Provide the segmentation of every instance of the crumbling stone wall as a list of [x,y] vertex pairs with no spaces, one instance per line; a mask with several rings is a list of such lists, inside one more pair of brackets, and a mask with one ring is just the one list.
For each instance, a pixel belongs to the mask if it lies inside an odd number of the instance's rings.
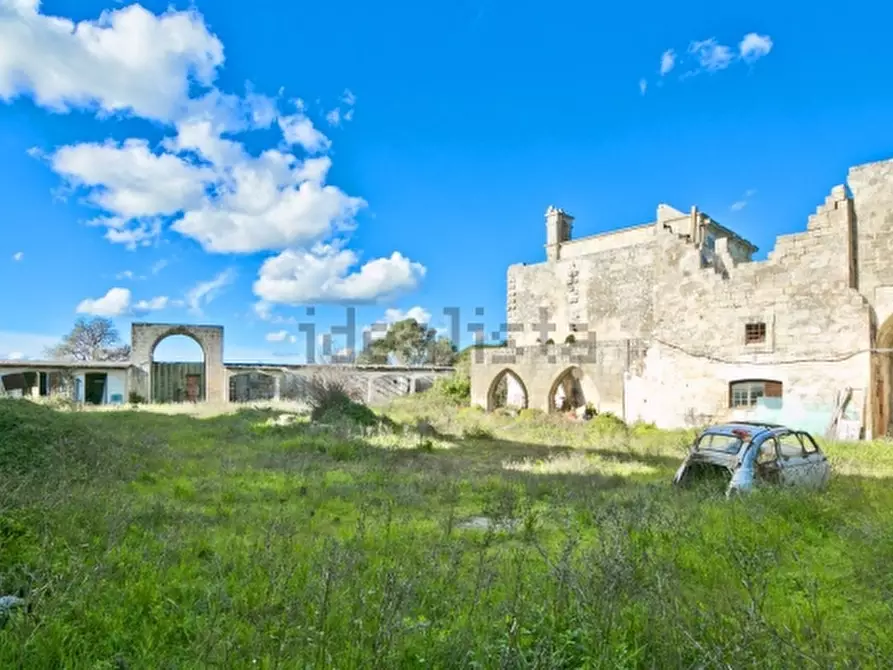
[[[549,261],[533,265],[512,265],[508,271],[507,321],[524,326],[511,336],[524,350],[512,368],[536,399],[543,395],[566,361],[549,361],[547,351],[534,346],[543,337],[533,326],[542,320],[542,308],[556,328],[547,335],[560,344],[578,322],[594,336],[597,350],[604,352],[643,342],[642,356],[603,355],[601,367],[589,364],[581,366],[598,387],[599,402],[621,407],[626,419],[640,418],[668,428],[747,414],[730,406],[730,382],[758,378],[782,382],[782,407],[796,407],[819,423],[832,415],[836,395],[846,387],[854,389],[867,436],[885,432],[893,417],[893,252],[893,164],[891,160],[851,168],[848,175],[852,198],[843,184],[835,187],[810,217],[803,232],[779,236],[766,261],[752,261],[753,246],[694,209],[688,215],[665,205],[659,206],[655,223],[618,234],[574,241],[552,234]],[[486,351],[482,362],[472,366],[472,401],[486,406],[488,384],[503,368],[496,351]],[[763,324],[765,338],[751,344],[745,335],[748,324]]]
[[[587,331],[596,330],[600,339],[611,340],[640,337],[649,331],[651,318],[651,292],[655,245],[653,237],[646,242],[625,247],[608,249],[588,256],[535,265],[512,265],[508,271],[508,284],[514,288],[514,296],[508,303],[508,323],[523,326],[523,332],[507,333],[517,346],[544,344],[551,338],[555,344],[563,344],[571,333],[576,340],[585,339]],[[537,328],[544,322],[553,324],[555,329],[543,335]]]
[[[641,388],[649,397],[634,403],[642,418],[667,427],[687,422],[694,415],[716,420],[736,414],[729,406],[729,384],[737,380],[766,379],[783,382],[783,404],[791,402],[826,412],[830,420],[836,393],[846,386],[865,391],[868,387],[872,319],[870,305],[854,287],[856,281],[849,254],[853,244],[852,206],[843,186],[837,186],[809,220],[806,232],[781,236],[766,261],[735,263],[724,240],[717,240],[715,265],[703,269],[698,250],[672,234],[662,236],[659,255],[666,260],[656,270],[653,300],[654,320]],[[765,324],[765,341],[748,344],[745,336],[747,324]]]

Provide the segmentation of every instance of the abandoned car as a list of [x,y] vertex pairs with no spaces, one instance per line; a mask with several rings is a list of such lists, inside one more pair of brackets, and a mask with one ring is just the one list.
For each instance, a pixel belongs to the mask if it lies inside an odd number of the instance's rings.
[[727,495],[765,485],[779,485],[821,488],[826,485],[830,474],[830,466],[827,458],[809,433],[775,424],[750,422],[733,422],[712,426],[702,431],[695,440],[688,455],[677,471],[673,481],[674,485],[685,486],[695,481],[714,478],[720,481]]

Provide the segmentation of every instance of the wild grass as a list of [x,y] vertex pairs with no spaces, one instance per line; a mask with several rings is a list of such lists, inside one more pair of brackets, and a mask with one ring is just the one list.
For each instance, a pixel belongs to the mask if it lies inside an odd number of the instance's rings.
[[258,409],[201,417],[145,411],[61,412],[20,400],[0,400],[0,594],[22,594],[31,605],[0,627],[0,668],[700,668],[883,667],[893,655],[893,572],[893,450],[889,444],[825,445],[836,471],[825,492],[769,490],[730,501],[699,490],[677,492],[668,484],[691,435],[638,426],[627,429],[609,420],[574,423],[529,412],[521,416],[486,415],[424,394],[383,410],[394,423],[325,427],[305,415],[281,422],[280,410]]

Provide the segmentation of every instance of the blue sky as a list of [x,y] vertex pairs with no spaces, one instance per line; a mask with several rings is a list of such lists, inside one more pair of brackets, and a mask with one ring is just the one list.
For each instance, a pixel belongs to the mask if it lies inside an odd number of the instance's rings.
[[[686,210],[693,204],[753,241],[765,257],[777,235],[805,229],[807,217],[853,164],[893,157],[893,45],[888,36],[893,7],[878,1],[870,11],[851,12],[834,3],[751,3],[726,9],[717,4],[461,1],[447,2],[308,2],[193,3],[0,0],[0,261],[1,355],[37,356],[69,329],[80,312],[112,315],[127,342],[132,320],[222,324],[226,329],[226,357],[231,360],[300,360],[306,344],[297,322],[312,322],[318,334],[345,322],[347,305],[356,307],[356,328],[408,314],[427,316],[434,327],[449,327],[444,308],[458,308],[463,346],[477,306],[483,308],[488,332],[505,320],[505,274],[508,264],[543,260],[544,211],[551,203],[575,215],[575,237],[652,220],[659,201]],[[173,340],[158,347],[161,359],[186,353]]]

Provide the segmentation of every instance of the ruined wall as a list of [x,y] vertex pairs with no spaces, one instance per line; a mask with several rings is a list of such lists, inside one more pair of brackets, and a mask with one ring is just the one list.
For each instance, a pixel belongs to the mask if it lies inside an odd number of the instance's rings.
[[[509,267],[507,279],[508,288],[507,323],[523,325],[523,332],[509,334],[518,346],[531,346],[551,338],[556,344],[564,343],[567,336],[573,333],[572,324],[579,324],[579,331],[596,332],[599,340],[611,340],[640,337],[649,330],[651,315],[651,286],[654,261],[653,235],[648,241],[635,245],[609,249],[589,256],[533,265],[514,265]],[[547,308],[547,320],[556,327],[543,338],[537,327],[542,320],[541,308]],[[578,340],[586,337],[585,333],[576,332],[574,337]]]
[[566,242],[560,246],[560,259],[570,259],[620,248],[651,243],[654,236],[654,222],[641,225],[603,233]]
[[581,384],[587,403],[591,403],[601,412],[610,411],[622,417],[624,410],[624,378],[627,370],[640,370],[645,347],[640,340],[601,340],[595,344],[581,343],[546,346],[513,347],[480,349],[473,352],[470,369],[472,392],[471,403],[489,410],[493,408],[490,396],[495,382],[501,373],[507,370],[517,376],[527,397],[527,407],[551,412],[557,382],[569,369],[578,368],[583,376]]
[[877,324],[880,329],[893,313],[893,225],[893,159],[866,164],[851,168],[848,173],[848,182],[854,203],[855,227],[858,241],[854,251],[853,263],[857,269],[856,275],[859,289],[876,310]]
[[[507,278],[507,318],[524,329],[511,335],[518,349],[482,351],[483,360],[472,364],[472,403],[490,406],[489,387],[501,370],[511,370],[523,382],[531,406],[547,409],[553,384],[570,363],[568,349],[560,346],[576,322],[595,335],[596,360],[580,364],[602,411],[609,407],[629,420],[652,421],[663,427],[678,427],[716,420],[750,418],[780,422],[820,433],[828,429],[838,395],[849,387],[855,394],[844,418],[861,422],[868,436],[884,431],[893,418],[893,355],[871,350],[877,346],[893,347],[893,160],[850,169],[851,199],[844,185],[837,185],[809,217],[804,231],[778,237],[766,261],[752,262],[752,245],[693,209],[688,215],[664,204],[658,207],[656,223],[576,241],[565,241],[547,263],[510,266]],[[732,407],[730,382],[764,379],[781,385],[781,397],[761,399],[756,406]],[[536,330],[543,307],[556,329],[544,335]],[[559,346],[537,347],[536,343],[549,337]]]
[[431,388],[438,377],[454,375],[454,369],[446,367],[401,368],[386,366],[368,366],[289,365],[277,366],[264,365],[250,366],[238,364],[227,366],[226,371],[230,402],[245,402],[265,400],[280,400],[304,404],[308,401],[311,381],[321,375],[323,379],[337,379],[346,382],[350,393],[368,404],[381,404],[403,395],[422,392]]
[[[783,382],[782,406],[798,407],[801,413],[830,418],[837,392],[847,385],[865,393],[870,385],[871,308],[854,287],[849,251],[852,246],[852,209],[842,186],[838,186],[809,220],[806,232],[779,237],[767,261],[738,263],[729,254],[727,240],[717,240],[715,267],[702,268],[698,250],[669,231],[658,242],[660,262],[655,270],[652,342],[641,378],[630,383],[637,397],[630,401],[639,417],[666,427],[685,425],[697,417],[713,420],[726,418],[735,412],[729,407],[729,383],[738,379],[769,379]],[[765,324],[765,341],[748,344],[745,337],[747,324]]]

